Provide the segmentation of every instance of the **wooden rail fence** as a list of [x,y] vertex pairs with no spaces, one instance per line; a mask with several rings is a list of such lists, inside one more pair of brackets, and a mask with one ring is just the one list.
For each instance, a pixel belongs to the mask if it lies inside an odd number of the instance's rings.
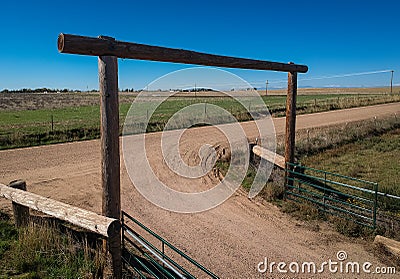
[[[61,220],[66,221],[72,224],[103,236],[107,238],[112,238],[119,234],[121,226],[120,221],[117,219],[111,218],[80,208],[58,201],[25,191],[26,189],[26,184],[22,181],[16,181],[7,186],[0,183],[0,197],[2,197],[12,201],[15,222],[17,226],[21,226],[27,224],[29,219],[29,208],[46,214]],[[25,185],[25,189],[14,188],[16,185]]]

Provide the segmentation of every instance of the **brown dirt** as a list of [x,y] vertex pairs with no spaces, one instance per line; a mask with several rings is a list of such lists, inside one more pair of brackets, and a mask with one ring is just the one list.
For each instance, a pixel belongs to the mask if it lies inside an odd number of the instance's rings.
[[[370,251],[368,242],[358,239],[350,239],[336,233],[327,225],[323,223],[319,224],[319,228],[289,217],[272,204],[257,199],[249,200],[240,190],[221,205],[205,212],[193,214],[182,214],[170,212],[159,208],[142,197],[131,183],[122,160],[121,164],[122,208],[130,214],[189,254],[223,278],[269,278],[282,275],[277,273],[260,275],[256,269],[257,264],[266,257],[271,261],[299,262],[310,261],[321,263],[329,259],[336,260],[336,253],[341,249],[349,254],[349,260],[363,262],[369,261],[376,265],[385,266]],[[0,151],[0,183],[6,184],[15,179],[26,179],[30,191],[100,213],[101,208],[100,161],[100,144],[98,140],[11,150]],[[382,105],[297,116],[297,129],[303,129],[379,117],[400,112],[400,103]],[[204,127],[189,130],[181,140],[180,149],[190,164],[196,162],[195,155],[200,145],[205,142],[214,145],[224,144],[224,139],[215,128]],[[171,172],[163,162],[159,146],[161,132],[147,135],[146,145],[152,147],[148,149],[151,165],[156,167],[156,172],[160,179],[180,188],[189,181],[180,179]],[[190,182],[193,188],[202,189],[218,180],[212,174],[207,177]],[[395,278],[390,276],[341,274],[339,278]],[[252,122],[242,124],[249,138],[257,137],[256,129]],[[296,278],[338,278],[339,274],[329,274],[317,275],[303,274]],[[274,119],[277,134],[283,134],[285,118]],[[1,200],[0,209],[10,210],[10,202]],[[289,279],[297,276],[294,274],[286,274]]]

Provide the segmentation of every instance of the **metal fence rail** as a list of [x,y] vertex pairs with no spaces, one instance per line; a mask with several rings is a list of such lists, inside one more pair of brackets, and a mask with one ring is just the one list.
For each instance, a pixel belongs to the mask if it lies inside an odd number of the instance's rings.
[[343,218],[347,219],[359,224],[372,228],[376,227],[378,200],[378,184],[376,183],[307,167],[297,164],[287,163],[286,168],[286,198],[292,200],[300,202],[309,202],[317,206],[319,210]]
[[[206,276],[210,278],[219,278],[219,277],[197,262],[163,238],[148,228],[128,214],[122,211],[123,246],[124,245],[122,256],[123,261],[137,273],[142,278],[148,278],[149,276],[152,278],[196,278],[192,273],[187,266],[193,267],[202,273],[202,277]],[[161,244],[160,248],[134,230],[132,226],[136,226]],[[177,262],[177,259],[183,259],[186,261],[185,266]],[[165,247],[174,254],[167,255]]]

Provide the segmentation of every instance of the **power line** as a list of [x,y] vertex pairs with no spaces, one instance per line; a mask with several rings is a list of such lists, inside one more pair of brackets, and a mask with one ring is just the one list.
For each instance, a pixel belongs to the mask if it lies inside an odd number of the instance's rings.
[[[359,72],[355,73],[339,74],[327,76],[314,77],[306,78],[300,78],[297,80],[302,81],[321,80],[326,79],[330,79],[347,77],[358,76],[375,74],[391,72],[393,70],[381,70],[377,71]],[[279,80],[273,80],[269,82],[271,83],[280,83],[287,82],[287,79],[281,79]]]
[[366,75],[382,73],[390,72],[393,70],[382,70],[380,71],[375,71],[365,72],[353,73],[337,75],[327,76],[318,77],[312,78],[310,78],[298,79],[302,81],[314,80],[325,79],[338,78],[356,76]]
[[[205,87],[209,88],[215,86],[229,86],[231,87],[240,86],[242,87],[248,85],[250,88],[256,85],[262,86],[268,84],[273,84],[286,83],[288,79],[278,79],[276,80],[268,80],[266,84],[266,80],[260,81],[262,80],[245,81],[245,80],[237,82],[206,82]],[[377,71],[373,71],[361,72],[341,74],[322,76],[316,77],[302,78],[298,79],[299,82],[304,81],[331,79],[348,77],[368,75],[392,72],[391,85],[392,86],[393,79],[393,70],[379,70]],[[181,84],[171,85],[177,89],[185,89],[192,88],[194,84]],[[201,87],[198,83],[196,87]]]

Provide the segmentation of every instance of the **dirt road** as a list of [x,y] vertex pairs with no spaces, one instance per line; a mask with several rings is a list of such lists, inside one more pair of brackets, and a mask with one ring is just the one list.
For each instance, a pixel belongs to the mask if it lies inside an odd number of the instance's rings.
[[[376,265],[385,266],[377,258],[366,249],[367,242],[347,238],[338,234],[324,224],[320,224],[318,229],[306,223],[295,220],[280,212],[278,208],[271,204],[256,200],[250,200],[239,191],[221,205],[205,212],[193,214],[182,214],[166,211],[154,205],[141,196],[131,183],[122,160],[121,164],[122,208],[136,218],[173,243],[223,278],[265,278],[280,277],[276,270],[273,274],[259,274],[256,265],[267,257],[269,261],[300,262],[313,261],[319,264],[330,259],[337,260],[336,253],[341,250],[347,251],[349,261],[370,262]],[[0,151],[0,183],[6,184],[15,179],[23,179],[27,181],[29,191],[98,212],[101,211],[100,154],[100,145],[98,140],[11,150]],[[372,118],[396,113],[400,115],[400,103],[390,104],[297,116],[297,128],[302,129]],[[198,179],[179,178],[169,170],[161,155],[160,142],[161,132],[146,135],[146,145],[150,146],[149,151],[150,164],[160,180],[180,189],[185,185],[190,185],[194,189],[203,189],[215,184],[219,180],[211,174]],[[189,165],[198,162],[196,155],[200,146],[205,143],[213,145],[224,145],[224,139],[216,128],[209,127],[191,129],[181,137],[180,152]],[[298,277],[294,274],[287,274],[291,278],[395,278],[388,275],[380,277],[376,275],[332,274],[328,273],[322,275],[302,274]],[[258,136],[253,123],[249,122],[242,125],[248,137],[253,138]],[[278,118],[273,121],[278,135],[284,132],[284,118]],[[10,208],[9,202],[1,201],[0,207],[6,210]]]

